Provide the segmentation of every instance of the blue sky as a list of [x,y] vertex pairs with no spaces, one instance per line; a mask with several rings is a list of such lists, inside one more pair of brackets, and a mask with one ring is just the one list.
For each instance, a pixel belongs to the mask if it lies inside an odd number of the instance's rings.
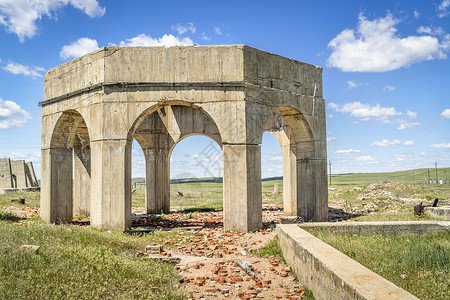
[[[162,45],[190,45],[243,44],[323,67],[323,86],[327,109],[328,159],[333,163],[333,173],[360,172],[378,172],[433,167],[436,160],[440,167],[449,167],[450,160],[450,0],[355,1],[184,1],[54,0],[0,0],[0,157],[33,160],[37,174],[40,172],[40,146],[41,110],[37,103],[43,100],[43,79],[47,70],[103,46]],[[217,145],[208,138],[197,136],[185,139],[176,146],[171,158],[171,177],[220,176],[221,154]],[[264,137],[262,147],[262,177],[282,175],[281,150],[274,137],[267,133]],[[144,176],[144,162],[141,150],[135,143],[133,153],[133,176]],[[205,149],[216,148],[214,154],[205,155]]]

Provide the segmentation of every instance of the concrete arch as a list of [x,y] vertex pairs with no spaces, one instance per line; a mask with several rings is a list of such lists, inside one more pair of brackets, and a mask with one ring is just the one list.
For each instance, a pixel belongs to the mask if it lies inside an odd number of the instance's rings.
[[90,140],[89,129],[86,124],[82,115],[76,110],[73,109],[62,112],[54,125],[50,141],[50,147],[42,151],[42,161],[49,170],[42,178],[42,193],[47,197],[41,197],[41,207],[43,207],[45,212],[42,216],[47,222],[60,222],[67,223],[72,221],[73,212],[76,214],[89,216],[90,210],[90,176],[91,172],[90,159]]
[[181,101],[171,101],[150,108],[144,111],[137,119],[131,129],[132,135],[138,142],[141,146],[144,153],[146,164],[146,213],[157,213],[170,211],[170,155],[175,146],[183,139],[189,136],[197,134],[208,136],[221,146],[222,144],[220,132],[212,118],[197,106]]

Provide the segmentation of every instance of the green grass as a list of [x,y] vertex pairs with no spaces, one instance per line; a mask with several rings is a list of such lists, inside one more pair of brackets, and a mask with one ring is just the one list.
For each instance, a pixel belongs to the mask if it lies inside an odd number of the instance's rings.
[[[375,173],[360,173],[342,174],[332,175],[332,185],[349,184],[367,184],[375,182],[388,182],[415,183],[419,181],[425,181],[428,177],[428,170],[430,171],[429,175],[431,180],[435,179],[436,175],[435,168],[425,169],[418,169],[402,171],[393,172]],[[438,177],[443,180],[445,175],[447,180],[450,179],[450,168],[438,168]]]
[[397,236],[382,234],[366,234],[362,235],[348,234],[335,234],[328,231],[318,230],[310,230],[314,235],[373,271],[421,299],[450,299],[449,283],[450,279],[450,233],[409,236]]
[[[148,243],[161,237],[160,233],[143,237],[130,236],[116,231],[109,232],[87,228],[79,228],[71,226],[59,226],[39,224],[27,224],[20,226],[14,225],[4,222],[0,222],[0,295],[1,299],[184,299],[184,295],[178,290],[173,287],[178,277],[172,266],[142,258],[137,256],[137,251],[143,250]],[[39,245],[39,250],[35,253],[19,246],[24,244]]]
[[264,257],[268,257],[273,256],[278,259],[286,263],[285,259],[278,241],[278,240],[277,236],[276,238],[270,241],[264,248],[260,249],[253,250],[252,253],[259,256]]

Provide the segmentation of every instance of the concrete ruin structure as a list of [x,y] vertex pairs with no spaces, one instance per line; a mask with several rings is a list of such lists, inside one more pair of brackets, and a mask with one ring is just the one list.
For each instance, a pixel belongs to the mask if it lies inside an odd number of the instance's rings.
[[223,201],[225,230],[252,231],[262,228],[261,151],[262,136],[265,131],[271,131],[280,143],[283,155],[284,201],[285,213],[315,221],[328,220],[325,104],[322,93],[322,68],[242,45],[153,47],[105,47],[50,70],[45,77],[45,99],[40,103],[42,110],[41,216],[46,222],[71,222],[73,213],[90,216],[91,226],[124,230],[131,227],[131,152],[134,138],[143,149],[146,162],[146,213],[168,212],[170,208],[169,166],[171,151],[183,139],[192,135],[206,135],[216,142],[223,150]]
[[32,162],[26,162],[23,160],[11,160],[8,158],[0,158],[0,188],[6,189],[25,188],[38,187],[38,182],[36,178]]

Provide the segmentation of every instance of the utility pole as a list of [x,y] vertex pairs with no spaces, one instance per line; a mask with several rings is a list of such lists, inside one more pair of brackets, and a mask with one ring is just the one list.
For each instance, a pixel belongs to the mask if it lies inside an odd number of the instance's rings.
[[436,160],[435,164],[436,170],[435,168],[436,172],[436,185],[438,182],[438,174],[437,167],[438,163]]
[[430,184],[430,171],[431,170],[427,169],[427,184]]
[[331,177],[332,179],[331,166],[332,165],[331,161],[328,162],[329,166],[329,185],[331,185],[332,180]]

